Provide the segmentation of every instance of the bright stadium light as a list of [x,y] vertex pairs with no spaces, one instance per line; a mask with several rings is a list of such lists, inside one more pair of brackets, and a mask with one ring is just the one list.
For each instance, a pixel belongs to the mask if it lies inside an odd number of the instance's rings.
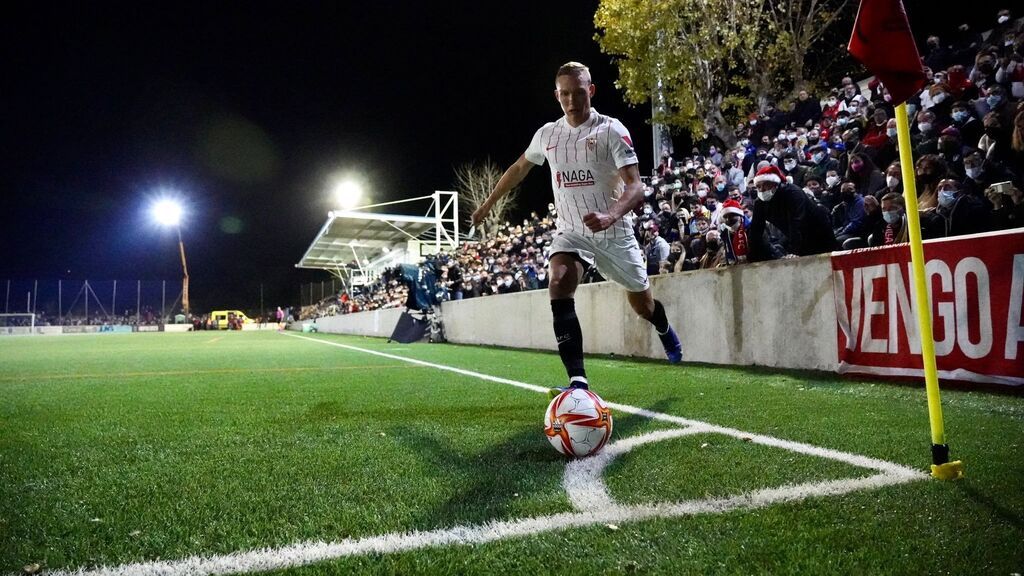
[[174,227],[177,231],[180,256],[183,270],[182,305],[183,310],[186,315],[190,313],[189,290],[189,278],[184,246],[182,239],[180,225],[184,211],[180,202],[166,198],[162,198],[155,201],[151,208],[151,215],[158,224],[165,227]]
[[168,199],[162,199],[155,202],[152,207],[151,213],[155,221],[163,226],[179,226],[183,213],[182,206],[178,202]]
[[343,180],[335,185],[333,192],[336,202],[342,209],[347,210],[354,208],[361,202],[363,195],[362,186],[357,182],[353,180]]

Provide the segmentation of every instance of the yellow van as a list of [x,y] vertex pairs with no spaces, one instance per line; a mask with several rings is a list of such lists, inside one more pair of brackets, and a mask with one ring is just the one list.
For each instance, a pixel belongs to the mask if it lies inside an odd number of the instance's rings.
[[229,318],[233,318],[240,319],[243,324],[251,324],[255,322],[244,314],[244,313],[238,310],[219,310],[211,312],[210,317],[213,329],[229,329]]

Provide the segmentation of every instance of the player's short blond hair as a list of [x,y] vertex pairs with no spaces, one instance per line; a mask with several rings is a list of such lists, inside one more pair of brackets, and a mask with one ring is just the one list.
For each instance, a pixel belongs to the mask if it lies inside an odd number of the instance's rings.
[[567,75],[574,76],[580,79],[581,81],[592,82],[590,72],[588,67],[581,63],[573,61],[570,61],[560,66],[556,74],[556,79],[560,76]]

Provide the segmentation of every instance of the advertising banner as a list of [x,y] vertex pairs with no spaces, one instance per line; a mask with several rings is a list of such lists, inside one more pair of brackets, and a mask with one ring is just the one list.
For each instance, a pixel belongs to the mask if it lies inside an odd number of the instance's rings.
[[[1024,386],[1024,326],[1021,319],[1024,302],[1024,233],[1023,229],[924,242],[926,276],[930,295],[936,358],[940,378],[964,381]],[[923,376],[909,244],[837,253],[831,257],[837,313],[839,372],[895,376]]]

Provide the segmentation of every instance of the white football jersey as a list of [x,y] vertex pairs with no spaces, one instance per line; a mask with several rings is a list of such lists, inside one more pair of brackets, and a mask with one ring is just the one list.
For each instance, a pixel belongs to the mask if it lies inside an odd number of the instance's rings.
[[586,214],[597,211],[606,213],[621,194],[624,186],[618,172],[621,168],[638,162],[628,130],[617,119],[600,114],[592,108],[590,118],[578,127],[571,127],[564,117],[546,124],[536,132],[525,154],[526,160],[540,166],[546,161],[550,164],[555,207],[558,216],[556,226],[559,230],[570,230],[586,237],[607,238],[624,238],[632,235],[633,213],[628,213],[606,230],[595,234],[584,225],[583,218]]

